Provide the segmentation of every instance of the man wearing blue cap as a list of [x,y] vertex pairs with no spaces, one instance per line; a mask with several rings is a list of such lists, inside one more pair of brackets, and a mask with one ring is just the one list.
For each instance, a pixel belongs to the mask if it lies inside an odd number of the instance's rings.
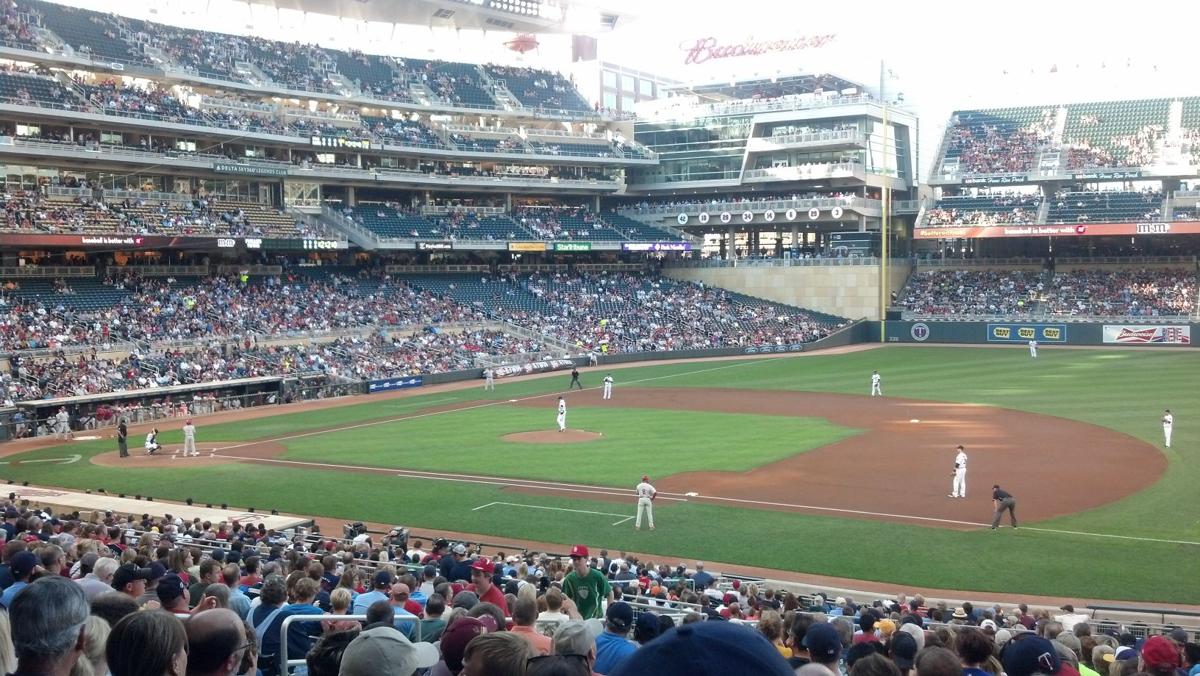
[[609,674],[637,650],[639,646],[626,638],[634,620],[633,608],[625,602],[614,602],[609,605],[606,612],[605,631],[596,637],[596,661],[593,670],[598,674]]
[[0,597],[0,607],[9,609],[17,593],[29,585],[35,571],[39,568],[38,557],[30,551],[20,551],[9,560],[9,567],[14,580],[13,584],[6,589]]
[[793,676],[793,669],[777,650],[763,635],[752,628],[729,622],[701,621],[673,628],[658,638],[644,645],[612,672],[610,676],[640,676],[647,673],[656,676],[731,676],[751,673],[757,676]]
[[812,662],[826,667],[834,674],[840,673],[839,666],[843,648],[837,629],[830,623],[823,622],[813,624],[805,634],[804,643],[809,652]]

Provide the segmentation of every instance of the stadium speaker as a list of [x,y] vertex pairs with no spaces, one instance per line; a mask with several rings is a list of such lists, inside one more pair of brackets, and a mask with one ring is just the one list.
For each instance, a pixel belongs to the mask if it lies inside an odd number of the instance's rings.
[[118,497],[120,498],[124,498],[126,497],[124,493],[119,493]]
[[255,508],[251,506],[252,507],[248,507],[248,511],[249,513],[253,513],[255,512]]
[[902,310],[887,309],[885,314],[886,320],[889,321],[898,321],[902,320]]
[[221,503],[220,507],[222,510],[226,510],[229,508],[228,507],[227,503]]
[[277,509],[272,509],[271,511],[271,515],[278,515],[279,513]]
[[154,498],[151,496],[146,496],[146,500],[149,501],[154,501]]
[[97,489],[97,492],[101,494],[107,494],[106,489],[105,489],[101,487]]
[[212,508],[212,504],[210,503],[206,503],[205,507],[208,509],[210,509]]
[[92,490],[90,489],[86,489],[85,492],[85,494],[90,495],[92,494]]
[[28,482],[27,480],[22,482],[22,486],[27,487],[29,486],[29,480]]
[[193,505],[193,498],[189,497],[185,500],[186,505],[191,506]]

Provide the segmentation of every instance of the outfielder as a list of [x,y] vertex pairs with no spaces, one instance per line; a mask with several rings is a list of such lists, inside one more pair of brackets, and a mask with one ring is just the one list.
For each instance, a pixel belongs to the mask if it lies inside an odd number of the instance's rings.
[[195,440],[195,427],[191,419],[188,419],[182,429],[184,437],[183,454],[185,457],[192,456],[200,455],[196,449]]
[[565,431],[566,427],[566,417],[567,407],[564,399],[561,395],[558,399],[557,417],[556,419],[558,427],[558,431],[561,432]]
[[579,372],[577,368],[573,368],[571,374],[571,380],[568,389],[572,389],[574,386],[578,385],[579,389],[583,390],[581,382],[579,378]]
[[1037,359],[1037,352],[1038,344],[1036,340],[1029,340],[1028,345],[1029,349],[1031,358]]
[[494,379],[494,370],[490,367],[484,370],[485,382],[484,390],[495,390]]
[[871,376],[871,396],[882,396],[881,383],[881,377],[876,369]]
[[966,472],[967,456],[962,445],[958,445],[955,460],[953,475],[952,492],[948,497],[955,498],[965,498],[965,478]]
[[655,530],[653,518],[652,502],[656,498],[657,490],[650,484],[648,475],[643,475],[641,482],[636,486],[635,490],[638,500],[637,505],[637,513],[635,521],[635,529],[640,531],[643,516],[643,512],[647,519],[649,530]]
[[1170,409],[1166,409],[1161,420],[1163,429],[1164,442],[1165,448],[1170,448],[1173,428],[1173,416],[1171,413]]
[[602,399],[607,400],[611,399],[612,395],[613,378],[612,378],[611,374],[607,374],[603,380],[603,392]]

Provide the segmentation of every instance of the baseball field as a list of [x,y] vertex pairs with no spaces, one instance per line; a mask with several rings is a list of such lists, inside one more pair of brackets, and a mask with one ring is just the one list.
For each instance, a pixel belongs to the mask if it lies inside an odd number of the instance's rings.
[[[667,561],[709,560],[920,587],[1120,600],[1199,604],[1200,462],[1195,456],[1200,358],[1193,350],[1044,348],[1035,361],[1024,348],[889,347],[833,354],[660,364],[614,370],[614,399],[601,400],[602,367],[583,370],[584,391],[566,392],[568,433],[555,431],[555,406],[570,376],[500,380],[492,393],[479,386],[356,398],[272,409],[267,417],[224,421],[218,416],[197,420],[200,458],[138,457],[140,437],[131,436],[133,459],[118,459],[112,438],[69,443],[4,457],[0,477],[39,485],[120,492],[345,519],[401,524],[423,531],[444,530],[653,553]],[[634,531],[632,488],[645,473],[657,487],[656,531]],[[993,483],[1015,495],[1020,528],[990,529]],[[964,444],[969,458],[966,499],[949,498],[956,444]],[[1163,448],[1160,416],[1167,407],[1176,415],[1173,448]],[[168,452],[180,443],[179,420],[160,423]],[[872,369],[882,374],[884,397],[867,397]]]

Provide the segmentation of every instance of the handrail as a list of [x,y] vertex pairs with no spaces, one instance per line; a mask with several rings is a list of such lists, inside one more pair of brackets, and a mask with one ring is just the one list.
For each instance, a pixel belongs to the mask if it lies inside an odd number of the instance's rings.
[[724,202],[708,203],[698,202],[675,205],[654,205],[644,208],[635,206],[622,208],[617,211],[623,215],[675,215],[681,213],[692,215],[704,212],[715,213],[726,211],[737,213],[747,210],[754,211],[764,211],[769,210],[784,211],[788,209],[805,210],[812,208],[827,208],[838,207],[856,209],[881,209],[882,201],[853,196],[847,197],[803,198],[795,199],[768,199],[737,202]]

